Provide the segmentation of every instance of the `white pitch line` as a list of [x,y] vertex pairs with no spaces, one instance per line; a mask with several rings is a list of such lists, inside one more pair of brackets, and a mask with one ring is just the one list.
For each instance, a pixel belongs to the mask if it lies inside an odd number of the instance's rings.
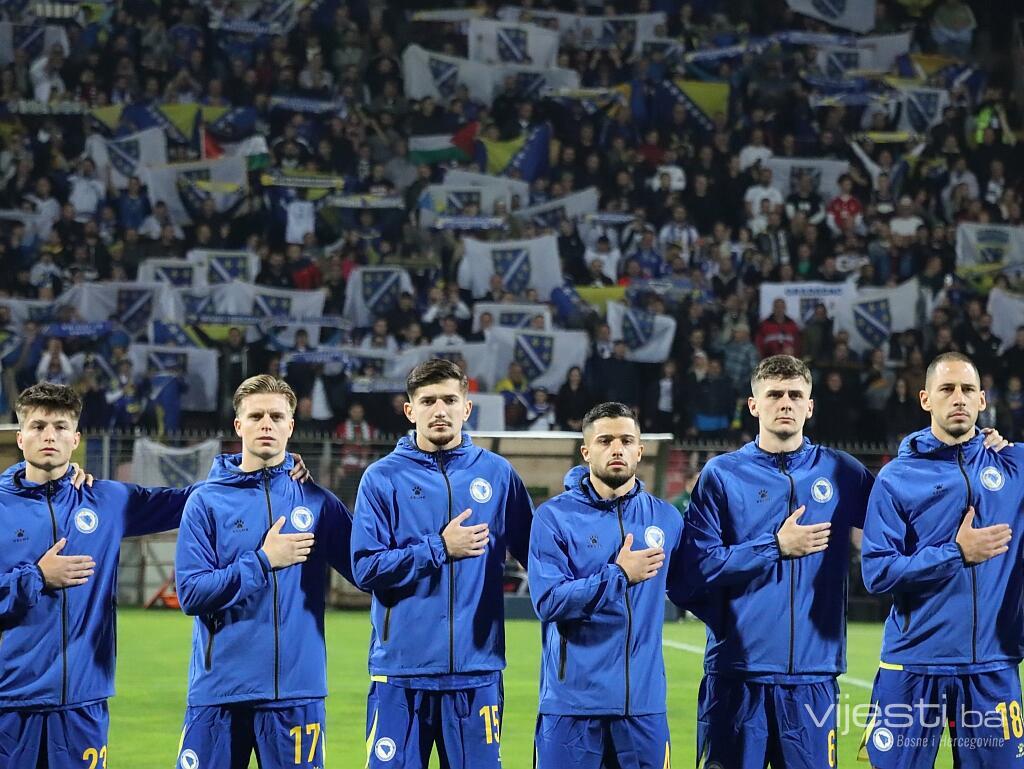
[[[663,638],[663,645],[675,649],[703,656],[705,649],[694,645]],[[871,682],[844,674],[839,677],[841,683],[850,685],[870,691],[874,685]]]

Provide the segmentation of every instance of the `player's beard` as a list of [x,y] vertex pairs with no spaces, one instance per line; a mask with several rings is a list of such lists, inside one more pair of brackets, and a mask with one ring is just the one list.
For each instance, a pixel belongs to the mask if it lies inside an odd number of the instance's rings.
[[620,468],[606,468],[599,470],[592,468],[592,472],[595,477],[610,488],[614,490],[619,488],[627,483],[634,477],[636,468],[635,465],[631,468],[628,464]]
[[429,442],[439,448],[442,448],[452,442],[455,437],[455,432],[452,425],[448,423],[441,429],[433,427],[428,427],[426,437]]
[[960,421],[954,422],[951,420],[941,425],[948,435],[954,438],[959,438],[969,433],[974,431],[976,424],[976,417],[967,421]]

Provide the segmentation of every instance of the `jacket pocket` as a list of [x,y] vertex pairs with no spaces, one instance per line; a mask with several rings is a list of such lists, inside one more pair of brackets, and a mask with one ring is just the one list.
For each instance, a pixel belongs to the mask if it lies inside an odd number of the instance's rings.
[[390,632],[390,624],[392,608],[390,606],[386,608],[384,617],[381,640],[383,644],[388,641]]
[[564,681],[565,677],[567,660],[567,638],[563,635],[560,634],[559,655],[558,678],[559,681]]

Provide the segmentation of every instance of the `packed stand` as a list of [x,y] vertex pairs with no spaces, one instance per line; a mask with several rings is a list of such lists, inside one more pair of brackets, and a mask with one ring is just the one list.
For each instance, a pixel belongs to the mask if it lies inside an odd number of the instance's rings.
[[[962,350],[978,361],[989,403],[981,422],[1024,441],[1024,288],[1019,117],[1008,58],[1010,31],[994,5],[953,0],[878,0],[871,34],[889,42],[874,44],[775,2],[641,0],[637,3],[531,3],[532,10],[488,7],[486,17],[509,25],[492,41],[473,11],[424,13],[375,2],[326,2],[295,12],[291,4],[119,3],[84,10],[74,18],[33,18],[29,5],[3,23],[0,61],[0,317],[4,410],[18,390],[40,380],[75,384],[85,397],[82,430],[177,432],[231,418],[230,393],[248,375],[284,372],[299,396],[296,428],[359,444],[406,431],[400,373],[428,354],[457,357],[488,416],[509,429],[576,430],[590,405],[612,399],[637,407],[646,429],[688,440],[737,440],[757,427],[745,408],[749,376],[761,356],[788,351],[808,361],[816,377],[812,437],[823,442],[891,442],[925,422],[917,401],[928,360],[941,351]],[[963,224],[1007,233],[1001,251],[963,236]],[[964,270],[976,250],[992,269]],[[290,292],[323,297],[307,307]],[[596,34],[584,16],[607,20]]]

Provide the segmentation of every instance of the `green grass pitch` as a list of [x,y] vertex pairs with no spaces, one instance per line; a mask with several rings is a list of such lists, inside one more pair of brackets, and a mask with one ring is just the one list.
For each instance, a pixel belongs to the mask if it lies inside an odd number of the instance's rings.
[[[169,611],[122,610],[119,615],[119,652],[116,696],[110,702],[111,720],[109,758],[110,769],[170,769],[174,764],[184,709],[192,619]],[[368,685],[366,658],[369,629],[367,613],[334,611],[327,614],[327,629],[330,695],[327,700],[326,765],[332,769],[360,769],[365,764],[365,698]],[[502,755],[504,769],[529,769],[532,765],[532,738],[536,712],[539,647],[539,623],[528,621],[507,622],[507,668],[504,681],[506,699],[502,735]],[[703,626],[696,622],[666,624],[664,636],[669,695],[668,708],[673,746],[673,767],[687,769],[694,766],[695,702],[702,669]],[[849,681],[842,682],[843,704],[866,703],[877,664],[881,625],[850,624],[849,633]],[[844,735],[840,728],[838,766],[868,767],[855,760],[861,735],[857,728]],[[936,765],[938,769],[951,767],[948,748],[944,748]],[[820,766],[828,767],[825,756]]]

